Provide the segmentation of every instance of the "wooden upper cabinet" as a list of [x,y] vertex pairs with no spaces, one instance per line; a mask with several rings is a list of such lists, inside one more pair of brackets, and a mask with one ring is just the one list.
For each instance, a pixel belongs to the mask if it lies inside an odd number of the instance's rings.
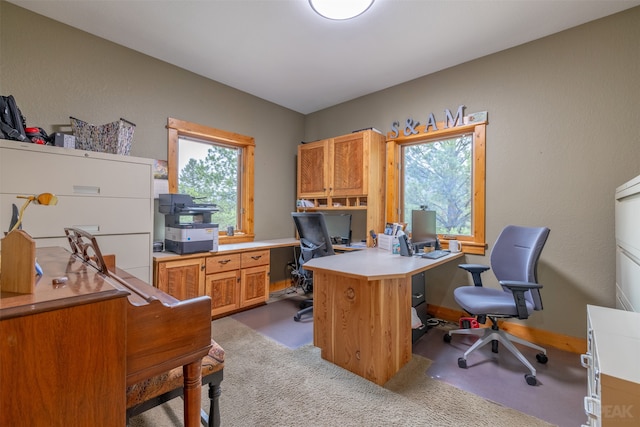
[[366,196],[368,191],[369,149],[369,139],[367,133],[359,132],[338,137],[300,145],[298,152],[298,198],[307,198],[353,196]]
[[[349,134],[305,144],[298,146],[297,195],[298,199],[306,199],[308,205],[296,207],[300,211],[334,211],[355,210],[366,211],[366,230],[383,231],[385,222],[385,163],[386,151],[385,136],[373,130],[365,130]],[[368,246],[374,245],[371,236],[366,236]]]
[[298,152],[297,183],[297,191],[300,198],[308,198],[323,197],[327,195],[329,190],[329,185],[328,181],[329,173],[328,169],[329,165],[328,161],[329,157],[328,152],[329,140],[323,140],[299,146]]
[[331,172],[330,195],[335,196],[349,196],[366,195],[368,190],[367,175],[364,170],[368,168],[368,156],[365,156],[365,142],[363,133],[355,133],[335,138],[330,146]]
[[[297,206],[297,211],[340,211],[351,210],[366,211],[366,230],[383,231],[385,222],[385,169],[386,147],[385,136],[371,129],[335,137],[298,146],[298,199],[305,199],[309,203],[304,206]],[[366,235],[367,245],[373,246],[372,236]]]

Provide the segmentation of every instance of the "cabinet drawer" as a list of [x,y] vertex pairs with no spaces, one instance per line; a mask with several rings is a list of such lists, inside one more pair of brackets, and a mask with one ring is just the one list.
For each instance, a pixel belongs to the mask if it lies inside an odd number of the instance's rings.
[[78,152],[60,149],[43,152],[15,149],[4,149],[0,158],[0,178],[3,193],[24,194],[37,194],[48,192],[58,195],[82,195],[108,197],[150,198],[152,194],[151,162],[139,158],[137,162],[124,156],[114,156],[113,160],[101,158],[93,158],[91,153],[78,154]]
[[425,302],[425,273],[421,272],[412,276],[412,306],[415,307],[420,304]]
[[240,254],[229,254],[227,255],[219,255],[208,257],[206,259],[206,275],[210,274],[233,270],[239,269],[241,264],[241,259]]
[[[64,237],[64,227],[71,227],[80,228],[94,235],[138,233],[142,231],[151,233],[153,221],[152,214],[151,199],[129,199],[107,198],[100,197],[89,200],[85,197],[63,196],[58,196],[58,204],[53,206],[32,205],[28,207],[24,214],[23,227],[33,238],[46,237]],[[11,212],[11,204],[16,204],[20,208],[24,200],[9,194],[0,194],[0,208],[5,212]],[[8,217],[3,215],[5,222]],[[9,224],[2,224],[3,228]]]
[[270,261],[270,250],[264,250],[262,251],[246,252],[241,254],[241,264],[242,268],[246,268],[251,267],[263,265],[268,265]]
[[[148,283],[151,282],[150,274],[151,256],[151,239],[150,234],[129,234],[125,235],[112,235],[96,236],[99,247],[103,255],[107,255],[112,254],[116,255],[116,265],[120,268]],[[54,238],[40,238],[34,239],[36,243],[36,247],[54,247],[56,246],[71,250],[67,239],[62,237]]]
[[427,332],[427,321],[429,317],[427,313],[427,305],[423,302],[415,307],[418,316],[422,322],[422,326],[418,327],[419,328],[412,329],[412,342],[416,341],[423,335]]

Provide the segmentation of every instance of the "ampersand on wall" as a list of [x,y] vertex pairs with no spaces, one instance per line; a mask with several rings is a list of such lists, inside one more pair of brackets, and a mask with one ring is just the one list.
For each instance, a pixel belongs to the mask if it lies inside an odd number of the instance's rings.
[[410,118],[406,120],[405,127],[403,132],[405,136],[413,135],[418,133],[418,130],[415,129],[420,123],[416,121],[415,123],[413,119]]

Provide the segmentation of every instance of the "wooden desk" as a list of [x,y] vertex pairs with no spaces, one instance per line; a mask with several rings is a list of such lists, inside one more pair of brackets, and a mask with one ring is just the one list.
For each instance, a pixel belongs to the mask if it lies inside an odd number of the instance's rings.
[[305,264],[305,268],[314,272],[314,345],[320,348],[322,358],[380,385],[384,384],[403,366],[412,358],[411,311],[411,277],[416,274],[462,257],[462,253],[452,254],[436,260],[431,260],[414,257],[402,257],[378,248],[372,248],[339,255],[313,259]]
[[[126,349],[127,293],[117,288],[105,277],[75,258],[61,248],[37,249],[38,261],[45,273],[38,280],[33,294],[1,293],[0,305],[0,426],[14,426],[122,425],[125,421]],[[63,286],[53,286],[52,279],[67,276],[69,281]]]
[[[204,296],[180,302],[121,270],[116,269],[123,282],[99,272],[60,247],[36,249],[37,258],[45,273],[38,279],[35,294],[2,294],[0,300],[0,425],[58,426],[77,425],[120,426],[126,422],[126,386],[181,366],[184,373],[184,426],[195,427],[200,425],[201,383],[201,361],[211,346],[210,299]],[[68,281],[60,286],[52,286],[52,279],[67,276]]]

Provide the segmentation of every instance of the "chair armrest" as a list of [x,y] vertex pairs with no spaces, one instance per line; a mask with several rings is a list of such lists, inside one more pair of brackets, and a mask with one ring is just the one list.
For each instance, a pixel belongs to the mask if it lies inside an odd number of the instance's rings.
[[543,287],[543,285],[537,283],[520,281],[510,281],[507,280],[503,281],[499,281],[500,285],[504,286],[512,290],[521,288],[524,291],[532,289],[539,289]]
[[476,264],[461,264],[457,266],[471,273],[473,280],[475,286],[482,286],[481,273],[482,273],[490,269],[490,267],[486,265]]
[[517,311],[519,319],[527,319],[529,315],[525,300],[524,293],[533,289],[539,289],[543,287],[543,286],[537,283],[530,282],[516,281],[499,281],[500,285],[507,288],[512,292],[516,306]]

